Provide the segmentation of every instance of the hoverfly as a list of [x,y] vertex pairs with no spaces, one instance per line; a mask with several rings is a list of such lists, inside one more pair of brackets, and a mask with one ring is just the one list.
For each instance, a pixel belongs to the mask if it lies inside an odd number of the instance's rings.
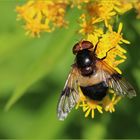
[[82,92],[85,97],[91,100],[100,101],[104,100],[103,99],[107,94],[108,89],[110,89],[114,90],[115,94],[118,95],[123,96],[127,96],[130,98],[137,95],[133,87],[129,84],[127,80],[126,80],[116,71],[103,60],[107,57],[107,54],[111,49],[107,52],[105,57],[99,59],[96,54],[96,48],[97,50],[98,42],[94,47],[92,43],[88,41],[81,41],[74,45],[73,49],[73,53],[76,57],[75,56],[75,60],[68,77],[63,90],[60,96],[60,97],[57,110],[59,120],[64,120],[73,107],[76,105],[79,99],[79,92],[78,88],[80,87],[80,88]]

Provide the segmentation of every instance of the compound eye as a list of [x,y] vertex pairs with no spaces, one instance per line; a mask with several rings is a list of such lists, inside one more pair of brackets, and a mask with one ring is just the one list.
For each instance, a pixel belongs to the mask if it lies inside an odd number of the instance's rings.
[[74,45],[73,50],[73,54],[75,54],[79,51],[86,49],[90,49],[93,48],[93,44],[91,42],[87,41],[83,41],[81,42],[80,42]]
[[73,48],[73,54],[76,54],[80,49],[80,44],[78,43],[76,43]]
[[82,41],[82,48],[85,49],[89,49],[93,48],[93,44],[91,42],[87,41]]

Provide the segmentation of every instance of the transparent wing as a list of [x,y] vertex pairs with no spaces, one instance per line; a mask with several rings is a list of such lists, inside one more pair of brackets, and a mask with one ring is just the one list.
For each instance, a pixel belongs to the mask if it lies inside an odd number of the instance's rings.
[[131,98],[135,96],[136,96],[136,92],[131,84],[116,71],[114,69],[104,62],[98,62],[100,63],[100,67],[99,70],[100,68],[102,75],[101,73],[101,78],[105,81],[108,86],[114,90],[117,95],[125,96],[129,96],[127,97]]
[[115,89],[113,90],[117,93],[116,94],[124,96],[128,96],[130,98],[134,97],[135,95],[136,97],[136,93],[134,89],[130,83],[124,78],[119,75],[121,74],[114,74],[116,75],[112,75],[109,81],[109,84],[112,89]]
[[63,90],[60,96],[60,98],[58,104],[57,113],[59,120],[64,120],[67,116],[68,114],[74,106],[75,106],[79,99],[78,89],[78,85],[77,74],[78,74],[76,68],[73,67],[68,77]]

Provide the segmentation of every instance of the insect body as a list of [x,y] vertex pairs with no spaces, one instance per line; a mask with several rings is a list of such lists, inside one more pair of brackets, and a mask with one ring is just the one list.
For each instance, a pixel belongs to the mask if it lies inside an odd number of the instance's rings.
[[104,81],[102,82],[101,82],[97,84],[90,86],[88,86],[84,87],[80,86],[81,90],[85,96],[89,97],[90,99],[100,101],[106,96],[108,89],[108,88]]
[[61,95],[60,94],[60,99],[58,105],[58,117],[60,120],[64,120],[73,107],[76,105],[79,100],[79,88],[80,88],[84,96],[89,100],[102,101],[105,96],[107,95],[108,89],[113,89],[117,95],[123,96],[127,96],[131,98],[136,95],[136,93],[134,89],[126,80],[104,61],[104,60],[107,56],[107,54],[111,49],[106,53],[106,56],[100,59],[96,56],[96,51],[98,44],[98,42],[95,47],[94,47],[92,43],[88,41],[84,41],[77,43],[73,48],[73,54],[75,54],[76,55],[74,65],[73,63],[72,68],[68,77]]

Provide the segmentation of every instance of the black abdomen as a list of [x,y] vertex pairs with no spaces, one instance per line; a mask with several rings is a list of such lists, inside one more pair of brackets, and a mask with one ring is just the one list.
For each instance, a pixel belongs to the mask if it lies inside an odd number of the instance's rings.
[[80,87],[84,95],[90,98],[90,99],[100,101],[106,96],[108,88],[106,84],[104,83],[106,82],[102,82],[100,83],[99,83],[95,85],[83,87],[81,85]]

